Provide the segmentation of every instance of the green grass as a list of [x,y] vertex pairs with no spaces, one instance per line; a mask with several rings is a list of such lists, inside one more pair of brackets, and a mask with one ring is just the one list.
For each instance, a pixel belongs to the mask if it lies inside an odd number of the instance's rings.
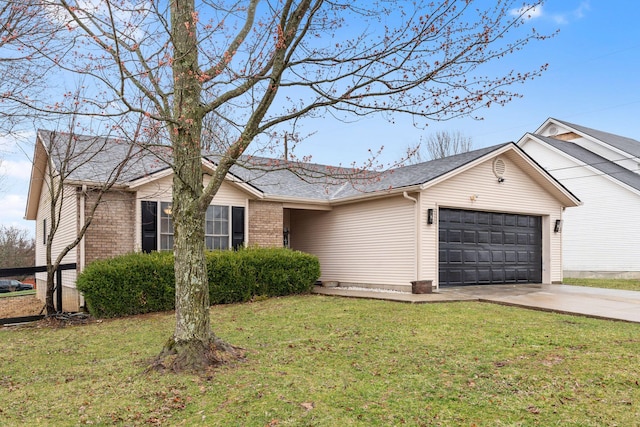
[[154,314],[55,329],[40,327],[0,329],[2,360],[0,367],[0,425],[103,425],[302,426],[454,426],[551,426],[637,425],[640,414],[640,325],[592,319],[475,302],[419,305],[307,295],[273,299],[244,304],[211,307],[214,330],[227,341],[248,349],[247,361],[218,369],[205,376],[143,373],[146,362],[157,353],[172,331],[173,313]]
[[565,278],[562,284],[581,286],[603,288],[626,290],[640,291],[640,280],[636,279],[593,279],[571,278]]
[[8,292],[0,293],[0,298],[5,298],[21,296],[34,295],[36,294],[36,290],[23,290],[25,291],[20,291]]

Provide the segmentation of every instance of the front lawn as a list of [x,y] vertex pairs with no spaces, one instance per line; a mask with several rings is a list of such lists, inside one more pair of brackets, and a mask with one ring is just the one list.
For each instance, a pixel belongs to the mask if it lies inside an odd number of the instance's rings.
[[592,279],[570,278],[565,278],[562,284],[581,286],[603,288],[626,290],[640,291],[640,280],[636,279]]
[[82,425],[323,426],[421,425],[462,426],[562,425],[570,426],[635,425],[640,417],[640,325],[578,317],[475,302],[413,305],[389,302],[308,295],[264,300],[259,302],[211,307],[214,328],[221,337],[248,350],[246,362],[225,367],[204,376],[143,373],[147,360],[157,354],[172,330],[173,313],[152,314],[115,320],[94,321],[85,326],[4,328],[0,333],[2,360],[0,374],[0,425]]

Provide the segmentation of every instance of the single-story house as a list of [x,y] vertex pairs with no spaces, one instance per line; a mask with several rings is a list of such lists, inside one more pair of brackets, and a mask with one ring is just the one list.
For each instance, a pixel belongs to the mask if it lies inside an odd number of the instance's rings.
[[565,213],[563,235],[564,277],[585,277],[640,278],[640,224],[638,220],[640,211],[640,141],[555,119],[550,117],[533,133],[527,133],[518,142],[518,146],[561,183],[569,188],[584,204],[578,209],[571,209]]
[[[445,158],[377,173],[341,180],[334,175],[346,173],[344,169],[320,165],[297,165],[291,170],[283,167],[285,162],[274,159],[248,159],[252,167],[234,166],[212,202],[206,220],[206,244],[210,249],[225,249],[240,245],[283,246],[317,255],[321,265],[321,281],[411,291],[411,281],[431,279],[435,288],[456,285],[511,283],[554,283],[562,281],[562,241],[560,229],[565,208],[580,205],[579,199],[541,167],[514,143],[507,143]],[[171,250],[172,246],[171,194],[172,170],[158,155],[141,152],[135,155],[118,181],[106,194],[80,244],[68,256],[67,262],[77,262],[79,271],[94,260],[133,251]],[[74,140],[75,147],[100,146],[91,156],[77,156],[83,160],[66,178],[61,224],[55,239],[54,253],[74,239],[86,215],[95,187],[105,180],[127,145],[121,141],[77,136]],[[52,157],[53,147],[69,136],[39,130],[35,148],[34,160],[25,218],[36,220],[36,264],[44,264],[45,235],[51,222],[48,198],[48,168],[60,168],[62,163]],[[203,179],[205,183],[216,166],[216,156],[202,154]],[[65,309],[70,310],[82,304],[81,296],[67,292]],[[73,277],[69,276],[67,286],[73,288]]]

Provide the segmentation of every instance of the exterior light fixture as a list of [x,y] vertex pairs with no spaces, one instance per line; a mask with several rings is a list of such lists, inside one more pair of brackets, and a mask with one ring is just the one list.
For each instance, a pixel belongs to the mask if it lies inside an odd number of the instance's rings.
[[432,223],[433,225],[434,217],[434,209],[428,209],[427,214],[427,224],[431,225]]
[[563,221],[559,219],[557,219],[556,221],[555,219],[554,232],[557,233],[562,231]]

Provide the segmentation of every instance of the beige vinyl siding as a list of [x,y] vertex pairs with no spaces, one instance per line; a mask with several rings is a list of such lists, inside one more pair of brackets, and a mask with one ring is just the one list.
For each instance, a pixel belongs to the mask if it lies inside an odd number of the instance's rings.
[[[136,203],[136,229],[135,244],[136,250],[140,250],[141,246],[141,205],[140,201],[144,200],[164,202],[172,202],[172,176],[170,175],[156,180],[137,188]],[[247,193],[243,191],[234,184],[224,181],[210,204],[215,205],[234,206],[245,207],[245,211],[248,212],[248,197]],[[209,177],[205,175],[204,182],[204,186],[209,182]],[[248,227],[246,223],[248,215],[245,213],[245,230],[247,231]],[[248,240],[248,232],[245,233],[245,240]]]
[[[60,212],[59,225],[55,235],[52,247],[52,257],[54,261],[63,248],[75,240],[77,233],[77,203],[78,201],[75,187],[71,186],[65,186],[64,191],[64,197],[62,203],[62,209]],[[46,219],[47,227],[46,233],[49,234],[51,230],[50,198],[49,187],[44,184],[39,203],[36,230],[36,265],[46,265],[46,246],[44,240],[43,220]],[[76,250],[72,250],[63,258],[63,263],[77,263],[77,255]]]
[[[543,216],[543,281],[548,282],[562,281],[561,235],[552,231],[554,221],[561,218],[562,208],[559,202],[538,184],[515,163],[510,156],[504,155],[499,157],[506,163],[505,182],[499,183],[493,172],[493,159],[488,160],[423,191],[421,196],[420,221],[424,224],[420,246],[422,251],[419,276],[421,280],[433,280],[437,284],[438,274],[438,207],[481,211],[490,211]],[[435,209],[434,224],[426,225],[427,209]]]
[[629,272],[640,272],[640,246],[637,241],[640,234],[640,223],[637,219],[637,212],[640,212],[640,194],[616,182],[598,171],[587,168],[544,144],[530,139],[523,148],[533,157],[539,159],[540,163],[569,188],[583,203],[581,207],[568,209],[564,214],[563,233],[563,250],[564,270],[571,275],[588,275],[592,272],[614,273]]
[[319,257],[321,268],[321,280],[327,281],[337,280],[344,284],[388,285],[409,288],[411,280],[415,280],[416,251],[415,214],[415,204],[399,195],[383,199],[337,206],[331,211],[313,211],[291,210],[290,215],[292,248],[314,254]]
[[[74,241],[77,235],[77,207],[78,201],[75,186],[65,186],[63,196],[58,228],[55,234],[52,246],[52,263],[65,247]],[[36,228],[36,258],[35,262],[37,266],[46,266],[46,245],[44,241],[45,231],[48,235],[51,230],[51,215],[50,211],[51,201],[49,184],[45,183],[42,188],[38,208]],[[63,291],[64,302],[64,309],[72,311],[78,309],[77,292],[71,292]],[[38,299],[44,300],[46,287],[46,273],[36,273]],[[75,270],[63,271],[63,286],[70,288],[75,288],[75,282],[77,275]],[[77,247],[69,252],[63,259],[62,264],[77,262]],[[46,219],[46,232],[43,228],[43,219]]]
[[[141,200],[172,201],[172,176],[166,176],[137,188],[137,199]],[[224,181],[213,200],[212,204],[235,206],[246,206],[247,194],[229,182]],[[209,177],[205,175],[204,186],[209,182]]]

